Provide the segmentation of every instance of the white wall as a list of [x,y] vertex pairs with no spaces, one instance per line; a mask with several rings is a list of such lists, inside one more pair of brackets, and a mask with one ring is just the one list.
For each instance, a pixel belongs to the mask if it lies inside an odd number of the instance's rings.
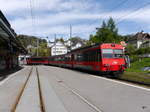
[[51,53],[52,57],[54,55],[60,55],[68,53],[67,52],[67,47],[63,44],[61,42],[57,42],[56,45],[52,46],[51,49]]
[[142,43],[143,42],[139,40],[138,42],[137,40],[137,49],[139,49]]

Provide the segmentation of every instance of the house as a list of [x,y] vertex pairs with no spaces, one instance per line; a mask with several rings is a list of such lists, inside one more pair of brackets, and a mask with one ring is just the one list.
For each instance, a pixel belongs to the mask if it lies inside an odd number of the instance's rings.
[[69,47],[70,46],[73,44],[71,40],[68,40],[64,42],[65,45]]
[[49,40],[48,45],[48,47],[51,48],[51,55],[54,56],[52,55],[57,55],[66,54],[66,53],[71,51],[72,50],[82,47],[84,44],[85,46],[85,43],[82,39],[78,38],[72,38],[74,39],[69,39],[63,42],[59,39],[56,39],[56,43],[54,42],[50,42]]
[[83,43],[81,42],[76,42],[78,43],[74,43],[71,47],[71,51],[72,50],[79,48],[83,46]]
[[73,50],[81,47],[85,45],[86,41],[82,39],[79,37],[76,37],[69,39],[66,45],[67,45],[67,46],[69,50]]
[[33,55],[32,50],[33,49],[37,48],[31,45],[28,45],[27,48],[28,54],[29,54]]
[[150,40],[150,34],[146,33],[145,34],[142,30],[142,32],[139,32],[133,36],[133,37],[129,39],[127,43],[130,44],[131,44],[137,48],[138,49],[141,47],[150,47],[150,44],[148,44]]
[[60,41],[58,41],[52,45],[51,48],[51,54],[52,56],[57,55],[59,55],[66,54],[68,50],[66,46]]

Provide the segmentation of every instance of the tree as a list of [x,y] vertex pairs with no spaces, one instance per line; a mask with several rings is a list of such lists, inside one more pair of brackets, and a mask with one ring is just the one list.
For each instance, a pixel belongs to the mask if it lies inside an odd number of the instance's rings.
[[148,54],[150,53],[150,47],[146,47],[148,48],[140,48],[135,51],[136,56],[137,55]]
[[39,49],[38,47],[39,56],[50,56],[50,51],[47,47],[47,43],[46,39],[42,39],[34,36],[22,35],[18,35],[18,38],[16,39],[20,40],[20,41],[25,47],[26,48],[30,45],[33,47],[28,49],[28,54],[29,52],[32,56],[36,56],[37,54],[37,38],[39,42]]
[[39,52],[39,56],[50,56],[50,50],[51,49],[47,48],[47,43],[42,42],[44,43],[40,43],[38,50]]
[[90,42],[91,41],[94,43],[117,43],[121,41],[121,37],[118,33],[118,29],[117,29],[114,21],[111,17],[107,22],[107,24],[104,20],[103,22],[100,29],[99,27],[96,33],[96,35],[92,35],[90,38]]
[[133,34],[128,35],[130,34],[122,36],[123,41],[128,42],[133,36]]
[[73,37],[69,39],[70,41],[75,42],[82,41],[84,40],[80,37]]
[[60,42],[64,43],[64,39],[61,37],[62,38],[57,38],[56,41],[60,41]]
[[128,44],[126,48],[126,54],[130,55],[134,55],[136,51],[136,47],[131,44]]

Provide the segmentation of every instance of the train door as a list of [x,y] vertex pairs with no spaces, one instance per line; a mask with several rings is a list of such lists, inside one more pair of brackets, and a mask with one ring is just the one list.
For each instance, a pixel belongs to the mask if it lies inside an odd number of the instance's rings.
[[74,68],[74,54],[71,54],[71,68]]
[[94,64],[93,62],[94,68],[94,70],[99,71],[100,69],[100,62],[99,58],[100,60],[99,56],[100,52],[99,54],[99,49],[95,49],[97,50],[94,50],[93,55],[93,60]]

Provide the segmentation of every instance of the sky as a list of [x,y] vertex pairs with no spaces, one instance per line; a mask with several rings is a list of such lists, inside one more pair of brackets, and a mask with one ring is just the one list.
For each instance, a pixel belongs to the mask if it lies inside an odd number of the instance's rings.
[[44,38],[48,37],[49,39],[53,41],[55,33],[57,38],[63,37],[65,39],[69,39],[70,25],[72,26],[72,36],[80,36],[81,38],[88,39],[90,34],[95,34],[97,28],[101,26],[102,21],[107,21],[111,16],[115,21],[118,29],[118,33],[122,35],[133,34],[142,31],[150,33],[150,0],[0,0],[0,9],[4,14],[17,34],[21,34],[30,35],[36,36]]

